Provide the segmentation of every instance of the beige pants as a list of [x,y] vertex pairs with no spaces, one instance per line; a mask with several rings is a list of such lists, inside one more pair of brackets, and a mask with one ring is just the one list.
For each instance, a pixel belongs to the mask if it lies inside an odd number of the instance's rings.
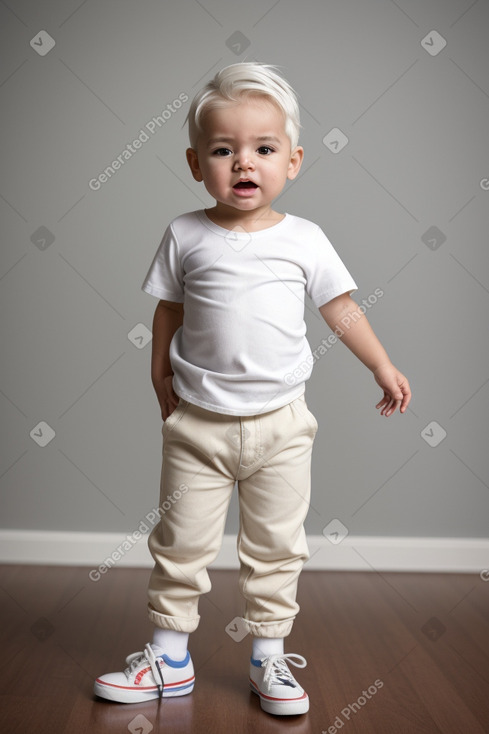
[[209,411],[181,399],[178,406],[163,425],[163,461],[160,498],[161,518],[150,534],[149,547],[155,562],[148,588],[150,620],[159,627],[184,632],[193,632],[199,624],[198,597],[211,589],[207,568],[217,556],[221,546],[230,499],[236,480],[238,484],[240,516],[240,527],[237,544],[240,563],[239,588],[246,601],[244,620],[245,629],[256,637],[285,637],[290,633],[294,619],[299,609],[296,599],[298,577],[309,554],[303,523],[309,509],[311,449],[318,426],[302,395],[285,406],[267,413],[241,417],[231,416]]

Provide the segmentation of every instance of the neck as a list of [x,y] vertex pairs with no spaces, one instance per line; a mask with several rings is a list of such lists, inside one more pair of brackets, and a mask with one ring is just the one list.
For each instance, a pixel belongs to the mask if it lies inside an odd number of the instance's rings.
[[204,210],[209,219],[219,226],[232,230],[238,227],[248,232],[258,231],[272,226],[283,220],[285,215],[274,211],[269,206],[253,210],[248,212],[235,209],[234,208],[216,204],[217,206]]

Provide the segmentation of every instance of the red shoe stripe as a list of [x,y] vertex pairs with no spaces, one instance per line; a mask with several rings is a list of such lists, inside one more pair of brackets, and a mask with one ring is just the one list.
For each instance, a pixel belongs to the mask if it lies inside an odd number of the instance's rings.
[[190,677],[192,678],[185,679],[185,680],[172,683],[168,683],[163,687],[166,689],[181,686],[195,681],[195,676]]
[[284,702],[294,702],[306,699],[308,697],[305,691],[301,696],[294,698],[280,698],[269,696],[261,692],[255,682],[250,678],[251,685],[253,685],[257,692],[261,697],[271,701]]
[[140,690],[145,691],[156,690],[158,686],[122,686],[107,682],[100,679],[96,679],[96,682],[104,686],[116,688],[124,690]]

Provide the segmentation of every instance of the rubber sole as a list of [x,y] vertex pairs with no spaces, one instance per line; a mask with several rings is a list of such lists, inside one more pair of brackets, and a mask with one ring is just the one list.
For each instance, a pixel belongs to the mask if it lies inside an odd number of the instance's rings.
[[[147,701],[159,698],[159,691],[157,687],[138,689],[125,688],[104,683],[96,680],[94,684],[94,694],[101,698],[115,702],[122,703],[135,703]],[[193,682],[184,687],[173,689],[165,689],[163,693],[164,698],[183,696],[192,693],[194,686]]]
[[266,712],[275,715],[294,715],[307,713],[309,710],[309,696],[305,693],[301,698],[289,700],[285,699],[278,700],[267,697],[259,691],[254,683],[250,680],[250,687],[253,692],[259,696],[261,708]]

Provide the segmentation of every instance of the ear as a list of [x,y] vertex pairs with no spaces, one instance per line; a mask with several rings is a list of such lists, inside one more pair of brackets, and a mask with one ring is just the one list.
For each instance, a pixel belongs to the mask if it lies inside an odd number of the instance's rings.
[[291,153],[287,176],[288,180],[293,180],[298,174],[300,170],[302,163],[304,155],[304,151],[301,146],[297,146]]
[[192,175],[195,180],[199,182],[203,181],[203,177],[200,168],[199,164],[197,151],[189,147],[186,151],[186,158],[189,166],[191,170]]

